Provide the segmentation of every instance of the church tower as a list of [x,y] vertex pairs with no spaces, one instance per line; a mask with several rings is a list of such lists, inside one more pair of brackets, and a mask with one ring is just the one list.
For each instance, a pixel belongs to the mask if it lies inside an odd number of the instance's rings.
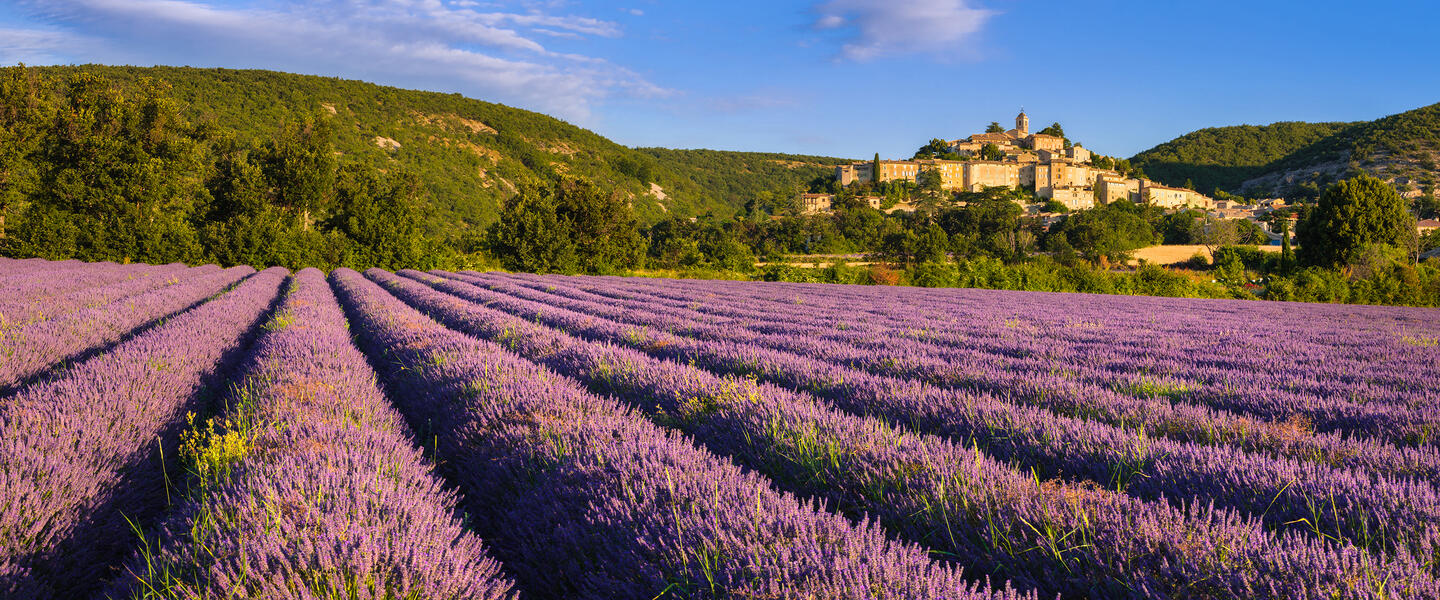
[[1015,128],[1021,137],[1027,136],[1029,132],[1029,119],[1022,107],[1021,111],[1017,116],[1015,120]]

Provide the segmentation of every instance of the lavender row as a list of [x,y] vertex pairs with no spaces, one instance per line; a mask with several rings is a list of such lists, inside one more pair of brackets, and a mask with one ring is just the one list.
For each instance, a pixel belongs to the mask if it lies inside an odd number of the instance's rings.
[[88,263],[72,259],[57,261],[50,261],[38,258],[28,259],[5,259],[5,263],[0,263],[0,277],[10,278],[14,276],[20,276],[40,272],[57,272],[75,269],[91,268],[95,265],[106,265],[117,264],[108,262],[100,263]]
[[57,296],[88,288],[113,284],[118,282],[165,272],[178,272],[186,268],[184,264],[175,263],[157,266],[139,265],[100,264],[87,269],[64,271],[53,273],[46,272],[24,275],[12,282],[0,281],[0,316],[7,322],[16,321],[11,314],[17,309],[32,303],[43,303],[48,305]]
[[500,348],[442,327],[352,271],[340,269],[331,276],[358,334],[411,423],[420,424],[467,498],[466,508],[490,545],[526,592],[542,597],[712,597],[839,598],[843,597],[948,598],[1017,597],[1014,592],[991,592],[968,585],[956,570],[933,563],[920,548],[887,540],[883,530],[870,523],[857,524],[771,489],[767,481],[654,426],[614,401],[591,394],[576,383],[506,353]]
[[797,331],[787,335],[758,333],[738,324],[717,325],[694,318],[695,311],[642,300],[621,300],[624,294],[593,286],[587,291],[554,281],[548,284],[517,277],[457,275],[462,280],[502,287],[507,294],[664,332],[705,340],[753,345],[798,355],[789,361],[841,364],[875,374],[1000,396],[1008,401],[1033,406],[1064,416],[1094,420],[1156,436],[1209,445],[1230,445],[1245,450],[1348,468],[1362,468],[1384,475],[1440,481],[1440,447],[1398,447],[1367,438],[1310,432],[1292,422],[1270,422],[1196,405],[1153,398],[1136,398],[1072,381],[1046,372],[1021,374],[957,366],[957,359],[944,360],[914,352],[903,340],[893,343],[894,351],[881,352],[827,340],[822,332]]
[[98,347],[115,342],[142,326],[183,310],[216,294],[254,271],[248,267],[233,267],[225,270],[202,275],[193,279],[102,305],[73,312],[58,318],[35,323],[6,332],[0,338],[0,390],[13,386],[54,366]]
[[[75,278],[87,282],[68,292],[55,294],[42,299],[0,303],[0,327],[11,328],[21,327],[37,321],[56,318],[78,310],[100,306],[131,296],[219,271],[219,267],[213,265],[191,268],[180,265],[165,265],[141,270],[136,269],[106,273],[102,272],[90,273],[88,277]],[[108,283],[98,283],[102,275],[115,280]]]
[[650,354],[718,371],[749,376],[820,395],[847,411],[912,425],[918,430],[944,435],[1044,475],[1087,479],[1147,499],[1189,500],[1193,498],[1257,515],[1276,529],[1304,529],[1325,538],[1342,540],[1366,548],[1429,557],[1440,549],[1440,535],[1433,524],[1440,515],[1440,491],[1423,481],[1385,478],[1360,471],[1331,468],[1317,463],[1262,457],[1226,447],[1205,446],[1151,438],[1111,426],[1069,418],[985,396],[877,376],[766,349],[725,342],[705,342],[623,326],[592,316],[566,319],[564,309],[494,292],[458,281],[442,280],[431,283],[439,289],[538,322],[561,326],[573,334],[627,345]]
[[349,597],[351,590],[364,589],[376,598],[495,599],[507,597],[511,583],[499,576],[499,566],[454,516],[456,499],[433,475],[403,420],[377,387],[373,370],[351,342],[345,317],[321,271],[306,269],[295,275],[278,310],[265,325],[243,375],[228,396],[229,410],[217,428],[215,420],[189,433],[183,452],[192,477],[191,492],[157,540],[134,558],[110,597],[151,598],[214,598]]
[[[871,327],[841,308],[829,312],[806,303],[766,311],[745,306],[727,294],[694,309],[757,332],[800,335],[818,341],[833,340],[874,352],[882,362],[927,358],[949,366],[940,375],[959,384],[985,386],[973,375],[988,372],[1023,379],[1039,375],[1128,394],[1142,400],[1151,398],[1201,407],[1212,407],[1276,421],[1291,421],[1290,429],[1359,433],[1400,444],[1432,444],[1440,440],[1440,416],[1419,408],[1434,403],[1436,393],[1416,386],[1426,369],[1409,370],[1374,357],[1348,370],[1364,373],[1362,382],[1342,373],[1325,373],[1327,367],[1342,360],[1324,360],[1279,372],[1242,365],[1211,364],[1193,365],[1172,358],[1116,361],[1103,355],[1114,348],[1155,347],[1155,337],[1146,344],[1127,344],[1110,339],[1093,340],[1084,348],[1104,350],[1097,353],[1065,352],[1075,348],[1047,332],[1024,331],[1018,334],[1009,328],[974,331],[958,337],[962,347],[933,343],[936,333],[906,335],[904,329],[915,324],[914,319],[895,318],[896,327]],[[1172,337],[1176,339],[1213,338],[1198,331]],[[1396,343],[1406,355],[1424,354],[1418,349]],[[1124,334],[1104,328],[1094,335],[1105,337]],[[1378,376],[1375,370],[1388,367],[1392,373]],[[1300,424],[1292,420],[1295,415],[1304,418]],[[1204,355],[1191,351],[1187,356]]]
[[[1037,299],[1032,296],[1016,317],[973,319],[998,312],[993,303],[945,308],[944,304],[929,304],[950,321],[920,335],[937,344],[966,347],[996,339],[996,331],[1034,328],[1043,335],[1015,335],[1004,343],[1011,351],[1050,356],[1125,374],[1148,371],[1191,380],[1188,395],[1225,401],[1228,386],[1242,393],[1252,388],[1285,388],[1287,392],[1322,398],[1338,395],[1367,402],[1407,402],[1419,392],[1440,394],[1440,353],[1430,349],[1437,334],[1432,309],[1401,309],[1373,307],[1351,310],[1290,304],[1279,310],[1265,303],[1222,301],[1180,303],[1172,301],[1157,313],[1152,299],[1089,297],[1108,310],[1094,311],[1089,321],[1074,322],[1074,308],[1064,306],[1064,327],[1056,327],[1057,318],[1031,317]],[[896,328],[914,327],[916,320],[904,313],[876,312]],[[955,326],[973,329],[978,325],[984,328],[975,335],[948,336],[944,331]],[[831,303],[832,298],[807,294],[806,301]],[[850,311],[867,303],[833,305]],[[1234,402],[1258,402],[1257,398],[1242,395]],[[1058,339],[1072,335],[1080,342],[1073,345]],[[956,310],[968,318],[956,322]],[[907,303],[905,309],[921,308]]]
[[[839,317],[848,322],[868,316],[888,322],[893,333],[904,333],[940,344],[978,345],[995,353],[1041,353],[1071,350],[1067,336],[1095,352],[1094,361],[1129,373],[1159,361],[1184,365],[1187,372],[1212,368],[1242,376],[1251,374],[1282,375],[1302,393],[1329,394],[1339,387],[1373,401],[1386,400],[1386,388],[1403,387],[1417,373],[1440,374],[1433,362],[1415,358],[1416,343],[1436,333],[1433,323],[1421,318],[1424,309],[1358,310],[1332,316],[1334,308],[1287,304],[1286,318],[1276,318],[1268,303],[1169,301],[1157,312],[1155,299],[1041,294],[1017,295],[989,294],[982,303],[964,293],[926,294],[913,290],[898,291],[877,301],[852,286],[829,286],[817,291],[803,287],[787,288],[785,295],[759,293],[760,286],[737,286],[730,282],[695,283],[686,290],[665,291],[677,282],[624,282],[627,287],[663,294],[677,302],[692,302],[712,294],[718,303],[740,298],[760,300],[761,319],[781,313],[839,310]],[[1045,335],[1019,335],[1000,340],[995,333],[1034,328]],[[1428,391],[1440,390],[1440,383],[1421,383]],[[1332,318],[1334,323],[1315,323],[1316,318]],[[1061,299],[1066,301],[1058,312],[1054,305]],[[1098,304],[1101,310],[1090,309],[1085,303]],[[1421,331],[1407,341],[1406,332]]]
[[[1394,585],[1420,596],[1436,593],[1433,580],[1414,562],[1382,564],[1351,547],[1337,547],[1299,535],[1269,535],[1256,520],[1195,505],[1180,509],[1082,485],[1038,481],[962,445],[841,412],[806,395],[743,379],[719,377],[685,364],[654,359],[636,351],[604,343],[586,342],[529,320],[491,309],[373,270],[368,274],[410,303],[464,332],[505,343],[516,352],[649,412],[654,420],[687,432],[713,450],[735,458],[796,493],[819,497],[853,515],[874,514],[891,530],[963,563],[1044,595],[1162,598],[1186,594],[1209,598],[1379,596],[1380,589]],[[584,318],[573,314],[576,330],[588,330]],[[545,313],[561,320],[568,310]]]
[[20,300],[33,296],[35,288],[53,285],[63,287],[68,281],[91,274],[131,270],[149,265],[128,265],[110,262],[86,263],[51,262],[31,264],[10,272],[0,268],[0,302]]
[[206,391],[273,301],[286,272],[277,268],[252,276],[231,291],[72,368],[59,377],[31,386],[0,404],[0,596],[37,599],[82,597],[115,573],[111,570],[134,539],[131,524],[144,524],[156,517],[177,491],[171,488],[176,442],[187,411],[201,409]]

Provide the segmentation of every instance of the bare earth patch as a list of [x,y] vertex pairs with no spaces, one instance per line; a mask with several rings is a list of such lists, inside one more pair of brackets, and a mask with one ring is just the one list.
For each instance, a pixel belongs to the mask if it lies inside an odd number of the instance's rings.
[[[1141,260],[1151,263],[1162,265],[1166,265],[1183,262],[1189,259],[1197,253],[1205,256],[1208,261],[1213,258],[1209,249],[1202,245],[1159,245],[1140,249],[1133,252],[1133,257],[1129,264],[1137,264]],[[1280,252],[1281,246],[1248,246],[1266,252]]]
[[402,145],[397,141],[387,137],[376,135],[373,141],[380,149],[391,150],[399,149]]

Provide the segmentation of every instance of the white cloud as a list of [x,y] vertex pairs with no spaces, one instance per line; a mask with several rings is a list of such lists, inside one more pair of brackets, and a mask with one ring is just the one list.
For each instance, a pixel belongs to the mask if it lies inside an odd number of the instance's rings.
[[615,94],[650,97],[668,93],[631,71],[597,58],[549,49],[540,39],[578,40],[621,37],[619,25],[595,18],[546,12],[549,7],[526,2],[515,11],[494,2],[479,3],[468,0],[361,0],[273,1],[237,7],[199,0],[51,0],[26,4],[32,17],[50,29],[0,30],[0,57],[11,63],[28,57],[31,62],[86,62],[148,64],[183,64],[272,69],[358,78],[404,86],[462,92],[479,98],[519,105],[581,122],[588,120],[593,103]]
[[814,24],[816,28],[846,31],[850,36],[841,49],[841,56],[846,59],[860,61],[887,56],[909,54],[942,54],[959,50],[997,12],[969,6],[968,0],[829,0],[818,5],[815,10],[819,15]]
[[91,46],[93,42],[82,37],[68,32],[44,29],[0,28],[0,65],[11,65],[19,63],[50,64],[63,61],[65,56],[77,48]]

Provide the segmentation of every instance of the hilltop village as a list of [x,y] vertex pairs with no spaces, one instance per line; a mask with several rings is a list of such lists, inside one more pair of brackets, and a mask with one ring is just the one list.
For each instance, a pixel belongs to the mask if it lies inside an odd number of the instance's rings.
[[[843,187],[862,182],[918,181],[922,173],[932,170],[939,172],[941,188],[948,191],[982,191],[989,186],[1029,190],[1042,201],[1054,200],[1070,210],[1084,210],[1120,199],[1148,203],[1165,208],[1217,209],[1214,199],[1190,189],[1165,186],[1146,179],[1129,178],[1117,171],[1097,166],[1092,162],[1096,157],[1085,147],[1069,144],[1060,136],[1030,132],[1030,119],[1023,110],[1015,117],[1015,129],[975,134],[948,142],[948,152],[965,160],[929,159],[864,161],[836,167],[835,180]],[[803,198],[806,212],[823,212],[829,209],[826,195],[814,194]]]

